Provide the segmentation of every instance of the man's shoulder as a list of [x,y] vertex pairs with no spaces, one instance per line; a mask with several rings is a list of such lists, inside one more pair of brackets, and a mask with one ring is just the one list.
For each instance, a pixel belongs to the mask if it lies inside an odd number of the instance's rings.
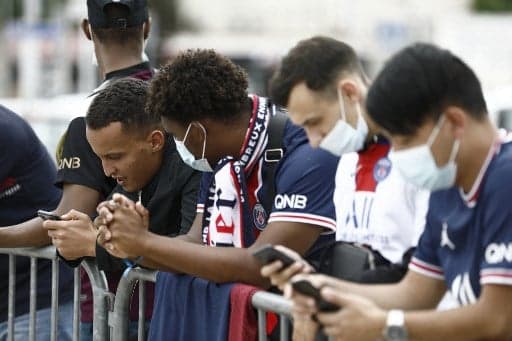
[[488,170],[484,180],[485,182],[484,189],[482,194],[485,196],[489,195],[494,196],[494,193],[505,191],[509,193],[512,191],[512,182],[509,181],[510,174],[512,174],[512,142],[508,142],[502,144],[498,153],[492,162]]
[[85,122],[85,117],[81,116],[80,117],[76,117],[72,120],[70,122],[68,126],[67,133],[69,135],[81,135],[85,136],[86,123]]
[[0,127],[2,131],[2,135],[7,134],[12,135],[16,135],[17,131],[23,130],[29,127],[28,123],[20,116],[7,108],[1,105],[0,106]]

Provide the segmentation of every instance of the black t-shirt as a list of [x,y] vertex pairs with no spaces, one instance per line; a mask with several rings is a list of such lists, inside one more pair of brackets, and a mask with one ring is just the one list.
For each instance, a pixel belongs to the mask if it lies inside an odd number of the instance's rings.
[[[100,192],[105,199],[108,196],[116,185],[115,181],[104,174],[100,159],[95,155],[86,138],[86,126],[84,117],[78,117],[72,120],[63,138],[57,153],[57,162],[58,168],[56,185],[62,187],[64,183],[82,185]],[[104,87],[113,80],[125,77],[130,77],[145,80],[149,80],[153,73],[149,63],[145,62],[131,67],[115,71],[107,74],[106,79],[92,94],[88,99],[83,99],[90,101],[92,96],[100,89]]]
[[[0,226],[7,226],[20,223],[35,217],[38,209],[52,210],[58,205],[62,192],[51,184],[56,177],[56,166],[47,151],[30,126],[21,117],[0,105]],[[30,259],[26,257],[16,257],[16,281],[15,312],[16,316],[27,313],[29,309]],[[51,262],[46,260],[39,260],[37,264],[37,309],[49,307],[51,303]],[[0,279],[0,322],[7,320],[8,298],[8,255],[0,255],[0,271],[2,275]],[[59,281],[59,302],[69,302],[72,297],[73,276],[69,268],[61,263]]]

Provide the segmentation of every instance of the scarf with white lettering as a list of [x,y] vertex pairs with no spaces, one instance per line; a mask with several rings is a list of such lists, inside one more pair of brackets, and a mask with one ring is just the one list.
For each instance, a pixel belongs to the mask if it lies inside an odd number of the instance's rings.
[[252,96],[253,104],[252,114],[244,142],[241,148],[240,157],[236,159],[230,156],[220,160],[214,170],[210,185],[203,215],[203,243],[212,246],[224,246],[249,247],[256,239],[260,229],[266,224],[268,214],[258,202],[257,193],[261,187],[261,168],[264,154],[268,140],[268,127],[271,116],[268,100],[257,96]]

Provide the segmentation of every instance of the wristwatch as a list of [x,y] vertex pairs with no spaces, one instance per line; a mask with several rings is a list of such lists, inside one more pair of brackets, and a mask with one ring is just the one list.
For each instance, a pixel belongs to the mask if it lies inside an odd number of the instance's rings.
[[384,331],[384,336],[386,341],[408,341],[408,335],[404,324],[404,312],[401,310],[390,310],[387,316],[386,327]]

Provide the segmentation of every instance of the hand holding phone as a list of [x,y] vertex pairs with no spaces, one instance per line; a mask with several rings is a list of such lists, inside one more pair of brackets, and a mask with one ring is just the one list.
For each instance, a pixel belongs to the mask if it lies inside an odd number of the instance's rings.
[[299,280],[291,283],[294,290],[304,295],[314,298],[317,306],[318,310],[322,312],[332,312],[340,310],[340,306],[324,300],[321,295],[320,289],[312,285],[309,281],[305,280]]
[[61,217],[50,212],[43,210],[38,210],[37,213],[38,216],[44,220],[61,220]]
[[283,264],[283,269],[289,266],[295,262],[295,260],[284,253],[278,250],[271,244],[266,244],[257,250],[253,252],[253,256],[259,260],[259,262],[265,265],[273,262],[279,259]]

